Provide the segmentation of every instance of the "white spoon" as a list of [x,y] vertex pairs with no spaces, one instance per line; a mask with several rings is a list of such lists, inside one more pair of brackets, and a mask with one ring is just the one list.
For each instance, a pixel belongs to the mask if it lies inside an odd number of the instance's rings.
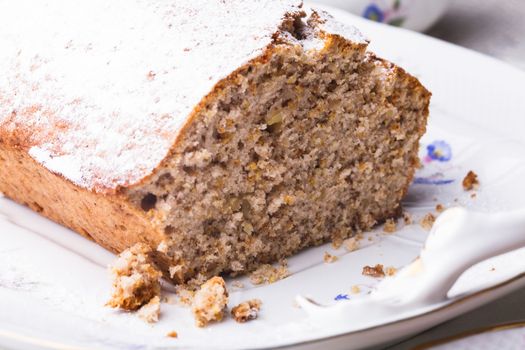
[[303,296],[298,296],[297,301],[303,310],[307,312],[315,322],[349,322],[363,324],[369,324],[380,318],[391,316],[419,307],[429,306],[449,301],[448,292],[460,276],[470,267],[487,259],[525,246],[525,210],[491,214],[471,211],[464,208],[456,207],[444,211],[436,221],[418,258],[397,273],[394,277],[383,280],[371,294],[346,301],[341,301],[332,306],[323,306]]

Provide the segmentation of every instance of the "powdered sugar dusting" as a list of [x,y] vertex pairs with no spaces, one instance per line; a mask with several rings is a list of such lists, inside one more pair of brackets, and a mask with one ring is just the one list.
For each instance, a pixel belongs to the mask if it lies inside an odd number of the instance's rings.
[[81,186],[98,190],[105,190],[134,183],[150,173],[167,154],[187,116],[216,83],[244,63],[260,54],[271,41],[286,13],[299,11],[300,2],[292,0],[233,0],[229,1],[209,0],[90,0],[20,0],[14,1],[0,0],[0,21],[2,28],[0,35],[0,125],[3,130],[16,135],[20,143],[31,148],[30,153],[37,161]]
[[[337,22],[331,15],[324,11],[317,9],[305,9],[306,17],[307,15],[306,21],[310,23],[309,25],[304,28],[302,33],[304,37],[295,41],[302,46],[305,51],[316,50],[322,50],[325,45],[325,41],[319,32],[322,32],[340,36],[356,44],[368,45],[368,41],[356,27],[350,25]],[[290,35],[288,37],[290,41],[296,40]]]
[[49,152],[46,148],[44,144],[42,148],[35,146],[29,149],[29,155],[52,171],[59,173],[67,174],[69,180],[75,183],[83,183],[82,166],[79,162],[79,159],[69,154],[61,156],[55,156]]
[[[281,25],[285,15],[302,11],[300,0],[91,0],[20,0],[14,1],[0,0],[0,48],[0,131],[22,146],[30,149],[30,155],[49,169],[64,176],[78,185],[98,191],[105,191],[136,183],[151,173],[166,156],[191,111],[216,83],[249,60],[261,54]],[[307,50],[321,50],[325,43],[316,33],[320,30],[340,35],[355,42],[367,43],[355,27],[339,24],[326,13],[319,11],[319,24],[306,39],[296,40],[290,33],[281,33]]]
[[337,35],[354,42],[365,44],[369,42],[364,35],[355,27],[335,20],[332,15],[324,11],[320,10],[315,10],[319,18],[320,22],[318,25],[319,29],[325,32]]

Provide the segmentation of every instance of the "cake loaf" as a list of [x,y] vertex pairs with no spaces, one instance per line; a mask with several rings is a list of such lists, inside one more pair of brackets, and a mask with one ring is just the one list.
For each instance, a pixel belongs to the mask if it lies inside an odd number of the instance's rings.
[[295,0],[90,0],[0,1],[0,191],[10,198],[118,253],[138,242],[152,247],[165,275],[176,283],[203,279],[222,273],[242,273],[289,256],[304,248],[334,239],[341,240],[397,215],[417,165],[418,142],[425,130],[430,94],[412,75],[367,51],[367,41],[354,27],[338,23],[326,12],[311,10]]

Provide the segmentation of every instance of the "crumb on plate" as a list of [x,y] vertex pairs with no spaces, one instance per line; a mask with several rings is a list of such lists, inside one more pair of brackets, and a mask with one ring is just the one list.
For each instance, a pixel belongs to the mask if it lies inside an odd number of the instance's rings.
[[262,304],[261,300],[257,299],[252,299],[247,301],[243,302],[232,308],[231,313],[234,320],[239,323],[243,323],[252,320],[256,319],[260,310]]
[[438,203],[435,208],[436,212],[440,213],[444,211],[445,210],[445,206],[443,204],[439,203]]
[[323,261],[326,263],[332,263],[338,260],[338,257],[330,254],[331,253],[325,252],[323,257]]
[[146,244],[138,243],[121,253],[110,268],[113,280],[113,292],[111,298],[106,305],[112,307],[132,311],[136,310],[148,303],[154,298],[160,296],[160,279],[162,274],[154,265],[149,256],[151,250]]
[[226,309],[228,301],[228,294],[224,280],[220,276],[215,276],[205,282],[195,294],[192,301],[191,308],[197,327],[204,327],[212,322],[219,321],[223,319],[225,309]]
[[153,323],[158,322],[160,313],[160,300],[159,296],[155,296],[155,297],[151,299],[148,303],[144,305],[139,309],[137,313],[138,317],[142,319],[144,321],[149,323]]
[[178,338],[178,333],[175,331],[171,331],[167,333],[166,336],[169,337],[174,338]]
[[354,294],[359,294],[361,291],[360,287],[357,285],[353,285],[351,288],[351,293]]
[[192,302],[195,294],[195,291],[191,289],[188,289],[188,287],[182,285],[178,285],[177,287],[176,285],[176,292],[178,299],[178,304],[183,306],[187,306],[191,305]]
[[397,273],[397,269],[394,267],[390,267],[392,266],[385,268],[385,274],[388,276],[393,276]]
[[383,227],[383,231],[386,233],[394,233],[396,230],[396,220],[391,218],[386,220]]
[[462,182],[463,189],[466,191],[471,191],[469,190],[477,189],[479,186],[479,182],[477,174],[470,170],[465,177]]
[[239,289],[244,288],[244,284],[240,281],[236,280],[232,282],[232,287],[239,288]]
[[436,219],[436,217],[431,213],[427,213],[422,219],[420,223],[421,227],[428,231],[431,229]]
[[352,237],[347,239],[344,241],[344,246],[347,251],[351,252],[357,250],[359,247],[359,243],[357,238],[356,237]]
[[403,212],[403,218],[405,225],[411,225],[413,223],[412,216],[407,212]]
[[382,264],[377,264],[374,266],[364,266],[362,271],[362,275],[377,278],[381,278],[385,276],[385,275]]

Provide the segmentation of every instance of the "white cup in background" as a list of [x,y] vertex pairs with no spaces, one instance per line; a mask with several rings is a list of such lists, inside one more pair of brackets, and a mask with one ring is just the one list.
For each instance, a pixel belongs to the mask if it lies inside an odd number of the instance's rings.
[[437,21],[445,12],[451,0],[310,0],[317,3],[337,7],[348,11],[352,13],[372,20],[413,30],[419,31],[423,31],[427,29]]

